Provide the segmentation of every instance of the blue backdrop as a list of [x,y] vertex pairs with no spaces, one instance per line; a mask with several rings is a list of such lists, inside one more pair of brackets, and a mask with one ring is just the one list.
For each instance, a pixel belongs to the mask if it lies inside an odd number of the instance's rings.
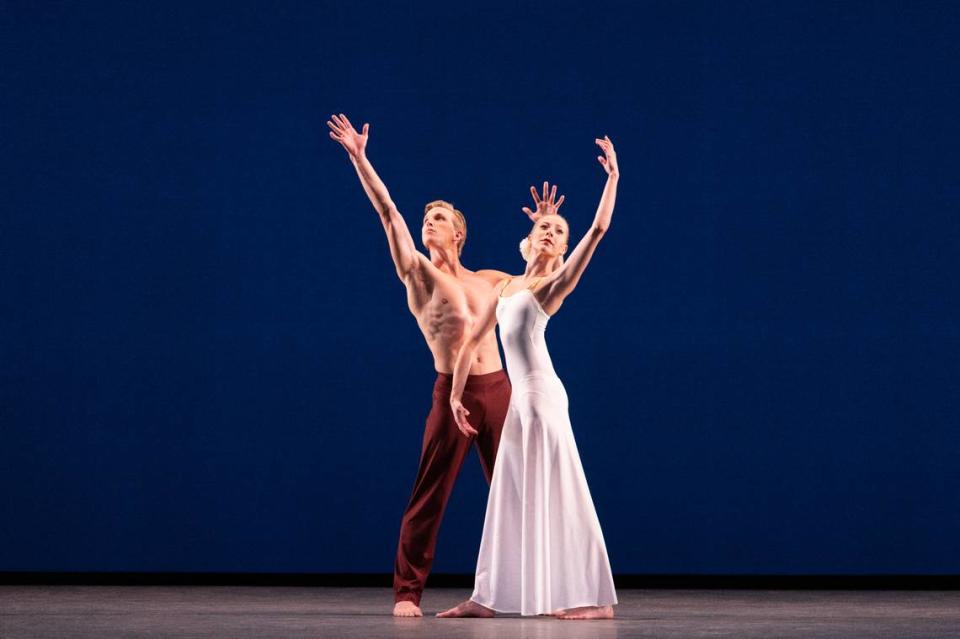
[[[401,513],[413,481],[433,376],[432,363],[390,262],[382,229],[342,149],[327,137],[324,121],[335,111],[372,125],[369,154],[417,236],[423,204],[438,197],[452,200],[469,218],[465,265],[522,271],[516,242],[527,233],[528,185],[556,181],[575,238],[586,231],[605,180],[592,139],[608,133],[619,150],[622,178],[612,226],[576,292],[547,330],[556,368],[567,386],[580,449],[616,573],[960,573],[960,504],[958,218],[960,9],[948,2],[385,3],[363,2],[1,3],[0,88],[0,305],[0,570],[390,572]],[[435,570],[473,572],[487,490],[474,455],[463,471],[442,529]]]

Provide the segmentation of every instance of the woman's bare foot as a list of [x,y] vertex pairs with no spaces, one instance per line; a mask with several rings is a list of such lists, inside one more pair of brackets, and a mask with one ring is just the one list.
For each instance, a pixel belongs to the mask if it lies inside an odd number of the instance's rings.
[[557,616],[558,619],[573,620],[600,619],[610,619],[614,617],[613,606],[586,606],[567,610]]
[[483,618],[490,618],[496,616],[494,611],[470,600],[468,600],[452,608],[437,614],[436,617],[447,618],[464,618],[468,617]]
[[422,617],[422,612],[419,606],[410,601],[402,601],[396,602],[393,612],[393,616],[398,617]]

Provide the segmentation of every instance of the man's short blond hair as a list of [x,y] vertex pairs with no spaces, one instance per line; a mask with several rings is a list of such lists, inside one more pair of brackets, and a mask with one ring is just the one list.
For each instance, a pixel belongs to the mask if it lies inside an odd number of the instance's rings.
[[424,212],[424,217],[431,208],[440,207],[446,208],[452,211],[454,216],[454,225],[456,229],[460,231],[462,235],[458,245],[458,255],[462,254],[462,250],[467,236],[467,231],[465,217],[463,213],[454,207],[452,203],[442,200],[434,200],[425,205]]

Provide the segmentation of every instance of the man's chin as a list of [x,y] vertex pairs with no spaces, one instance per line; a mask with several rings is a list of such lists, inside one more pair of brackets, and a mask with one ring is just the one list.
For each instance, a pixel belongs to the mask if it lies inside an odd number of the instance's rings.
[[443,244],[437,241],[433,237],[429,238],[424,238],[423,243],[424,247],[428,250],[432,249],[441,250],[445,248]]

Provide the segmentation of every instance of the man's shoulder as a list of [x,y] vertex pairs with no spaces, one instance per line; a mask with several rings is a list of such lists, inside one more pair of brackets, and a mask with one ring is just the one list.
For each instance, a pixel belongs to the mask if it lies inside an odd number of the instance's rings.
[[482,279],[492,285],[495,285],[504,279],[509,278],[510,275],[501,271],[493,269],[481,269],[472,273],[474,275]]

